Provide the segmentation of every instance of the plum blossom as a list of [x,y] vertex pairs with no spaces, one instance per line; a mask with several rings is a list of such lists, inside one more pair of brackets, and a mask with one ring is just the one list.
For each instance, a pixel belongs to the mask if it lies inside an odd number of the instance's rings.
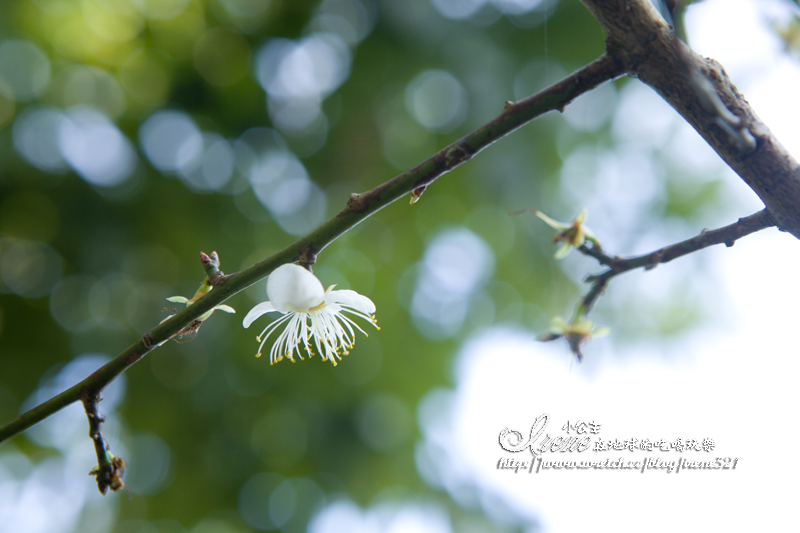
[[568,253],[571,247],[580,248],[587,240],[596,245],[600,245],[594,235],[583,223],[586,217],[586,210],[582,208],[575,218],[571,223],[564,223],[556,221],[539,211],[535,211],[536,215],[551,227],[560,231],[553,238],[554,244],[562,243],[555,255],[555,259],[561,259]]
[[286,358],[295,363],[294,355],[303,360],[302,348],[311,357],[315,348],[322,358],[336,365],[342,354],[348,354],[355,341],[355,329],[366,334],[347,314],[367,320],[378,329],[374,315],[376,308],[370,299],[351,290],[333,290],[333,284],[326,291],[319,280],[305,268],[294,264],[284,264],[274,270],[268,278],[266,290],[269,300],[255,306],[242,321],[246,329],[259,317],[270,312],[278,312],[282,315],[268,325],[257,338],[260,343],[258,357],[270,336],[285,324],[285,329],[279,334],[270,351],[270,362],[273,364]]

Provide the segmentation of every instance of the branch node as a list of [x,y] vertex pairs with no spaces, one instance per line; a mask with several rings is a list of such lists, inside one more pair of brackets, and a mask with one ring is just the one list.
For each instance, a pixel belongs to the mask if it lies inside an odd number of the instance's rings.
[[223,271],[218,271],[212,275],[208,279],[208,285],[214,287],[221,286],[225,284],[230,277],[225,275]]
[[302,247],[298,256],[298,261],[299,265],[305,268],[310,271],[312,270],[312,266],[315,264],[318,251],[319,250],[315,250],[311,242],[309,241]]
[[349,198],[345,207],[341,212],[336,215],[339,217],[349,213],[361,213],[367,210],[367,203],[366,198],[369,193],[360,194],[356,193],[352,193]]
[[458,165],[466,160],[470,159],[471,155],[466,145],[462,142],[458,142],[448,149],[445,154],[445,164],[448,169]]
[[145,334],[141,339],[140,343],[143,347],[148,348],[149,348],[156,344],[154,340],[151,338],[149,334]]

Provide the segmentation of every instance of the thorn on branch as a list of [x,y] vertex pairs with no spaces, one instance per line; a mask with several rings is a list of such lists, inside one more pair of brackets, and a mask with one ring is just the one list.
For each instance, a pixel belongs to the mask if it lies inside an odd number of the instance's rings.
[[417,188],[412,191],[410,200],[409,204],[412,205],[416,203],[421,197],[422,195],[425,191],[427,187],[428,186],[424,185],[422,186]]

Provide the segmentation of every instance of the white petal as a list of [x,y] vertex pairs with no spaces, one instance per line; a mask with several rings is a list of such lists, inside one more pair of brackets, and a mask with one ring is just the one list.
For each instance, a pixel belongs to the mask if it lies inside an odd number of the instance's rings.
[[217,310],[225,312],[231,314],[235,314],[235,310],[231,307],[227,305],[220,305],[214,307],[214,310]]
[[169,297],[165,299],[168,301],[178,303],[182,303],[187,304],[189,300],[185,297],[181,296],[172,296],[174,297]]
[[349,307],[367,315],[371,315],[375,313],[376,309],[375,305],[370,299],[351,290],[340,290],[336,291],[332,291],[325,296],[326,303],[337,303],[344,306]]
[[568,230],[571,226],[567,224],[562,223],[551,218],[544,214],[539,211],[534,211],[537,217],[541,219],[552,228],[562,231]]
[[248,313],[243,320],[243,324],[244,328],[248,328],[256,319],[265,314],[272,311],[276,310],[271,302],[267,301],[268,302],[263,302],[257,305],[252,309]]
[[290,312],[306,312],[323,302],[325,294],[322,284],[312,273],[300,266],[292,264],[285,264],[274,270],[270,275],[267,282],[267,295],[275,310],[285,313]]
[[566,256],[566,255],[570,250],[572,245],[568,242],[564,242],[561,246],[556,252],[554,256],[555,259],[561,259]]
[[606,336],[610,334],[611,332],[610,328],[606,327],[601,327],[596,329],[592,332],[592,336],[596,338]]

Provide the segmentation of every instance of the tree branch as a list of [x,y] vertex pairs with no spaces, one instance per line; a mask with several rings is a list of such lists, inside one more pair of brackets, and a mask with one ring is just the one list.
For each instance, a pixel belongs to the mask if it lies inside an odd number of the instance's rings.
[[654,251],[644,255],[630,258],[611,257],[604,253],[600,246],[582,244],[578,249],[582,253],[592,257],[610,269],[600,274],[587,277],[585,281],[592,284],[592,288],[583,299],[581,303],[585,314],[589,312],[612,278],[623,273],[639,268],[651,269],[658,265],[711,246],[724,243],[728,247],[732,247],[737,240],[749,234],[777,225],[769,210],[765,209],[748,217],[740,218],[736,223],[714,230],[704,230],[698,235],[692,238]]
[[91,470],[89,474],[96,477],[100,493],[105,495],[109,488],[114,492],[126,488],[122,478],[126,465],[125,460],[112,454],[108,451],[108,445],[102,435],[101,425],[105,418],[99,414],[97,406],[101,399],[101,395],[93,395],[85,394],[81,397],[89,424],[89,435],[94,444],[98,462],[98,466]]
[[280,265],[300,260],[309,267],[314,262],[318,253],[337,238],[372,214],[403,196],[430,184],[442,175],[454,169],[494,142],[545,113],[555,110],[561,111],[575,98],[624,73],[623,69],[612,56],[604,54],[600,58],[540,92],[516,103],[508,102],[498,117],[409,170],[365,193],[352,195],[344,210],[310,234],[270,257],[238,273],[228,276],[220,276],[214,255],[203,260],[212,290],[196,302],[152,329],[138,341],[80,383],[25,413],[0,429],[0,443],[16,435],[79,399],[96,397],[110,382],[156,347],[180,332],[204,313],[263,278]]
[[[649,0],[581,0],[603,26],[607,36],[607,53],[617,59],[629,75],[637,77],[654,89],[689,122],[730,167],[756,192],[774,217],[779,228],[800,238],[800,165],[772,134],[731,82],[721,65],[711,59],[704,58],[694,52],[678,38]],[[698,91],[698,76],[713,89],[724,107],[740,121],[742,135],[731,134],[730,120],[725,120],[725,112],[708,103],[703,90]],[[755,147],[746,143],[749,136],[755,140]]]

